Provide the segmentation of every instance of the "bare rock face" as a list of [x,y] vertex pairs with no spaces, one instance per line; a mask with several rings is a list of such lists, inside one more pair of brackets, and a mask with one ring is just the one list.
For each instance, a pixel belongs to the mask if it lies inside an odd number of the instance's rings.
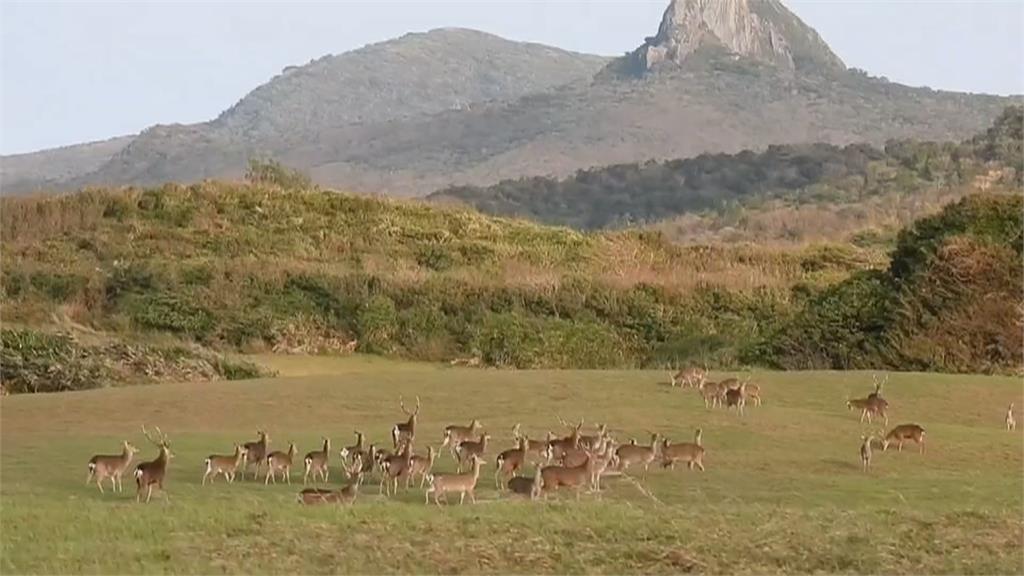
[[807,26],[777,0],[672,0],[665,13],[656,36],[648,37],[643,45],[634,52],[633,57],[642,70],[648,70],[664,62],[681,63],[701,47],[718,47],[738,55],[792,70],[813,67],[839,69],[845,68],[841,60],[831,51],[814,30]]

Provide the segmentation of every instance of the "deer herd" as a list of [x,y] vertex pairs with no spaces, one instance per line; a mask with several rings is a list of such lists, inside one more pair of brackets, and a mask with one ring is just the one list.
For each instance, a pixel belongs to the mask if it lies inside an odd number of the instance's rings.
[[[634,438],[620,445],[606,424],[596,424],[593,433],[583,434],[584,419],[575,424],[557,418],[566,431],[561,435],[548,431],[531,439],[517,423],[511,431],[512,446],[499,452],[494,459],[494,488],[534,500],[565,489],[579,498],[583,491],[601,493],[603,476],[628,474],[635,468],[644,480],[652,464],[673,471],[678,462],[704,472],[703,429],[696,429],[692,442],[676,442],[652,432],[648,443],[642,444]],[[390,448],[367,442],[365,434],[355,430],[355,443],[338,450],[340,469],[349,482],[340,489],[306,487],[298,494],[298,501],[305,504],[353,504],[365,479],[376,474],[381,496],[397,495],[400,484],[408,491],[414,481],[424,491],[425,504],[447,502],[450,495],[476,502],[476,491],[483,465],[488,462],[492,437],[477,418],[467,424],[450,424],[443,429],[439,447],[427,446],[426,452],[415,452],[421,403],[417,395],[415,408],[409,410],[401,397],[399,405],[406,418],[390,427]],[[264,430],[256,430],[256,440],[235,444],[232,453],[207,456],[201,484],[213,483],[219,475],[230,484],[251,470],[254,481],[262,476],[264,484],[276,483],[279,477],[289,485],[298,448],[290,441],[286,451],[270,451],[271,436]],[[745,379],[727,378],[716,383],[707,380],[708,369],[693,367],[671,374],[671,387],[696,388],[708,409],[717,407],[734,408],[741,417],[748,402],[761,406],[761,387]],[[149,502],[155,486],[167,497],[163,487],[172,453],[168,439],[157,426],[155,436],[143,426],[143,435],[159,449],[155,459],[135,466],[136,500]],[[885,451],[894,445],[900,453],[905,442],[912,441],[925,453],[925,429],[919,425],[910,423],[861,437],[860,454],[863,471],[869,471],[874,449]],[[101,493],[108,478],[112,491],[123,492],[122,479],[139,448],[124,440],[121,455],[95,455],[89,460],[87,483],[95,482]],[[331,467],[331,439],[323,437],[321,449],[307,453],[302,459],[303,485],[329,482]],[[887,427],[889,403],[882,397],[882,386],[889,380],[873,378],[875,389],[864,398],[846,400],[848,409],[860,412],[860,423],[882,417]],[[454,473],[434,473],[435,460],[445,450],[457,466]],[[1008,405],[1005,422],[1007,430],[1016,430],[1013,404]]]

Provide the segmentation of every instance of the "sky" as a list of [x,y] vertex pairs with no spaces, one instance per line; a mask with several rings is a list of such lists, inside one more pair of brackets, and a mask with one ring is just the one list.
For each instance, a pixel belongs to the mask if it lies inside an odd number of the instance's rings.
[[[668,0],[395,0],[325,2],[213,1],[60,2],[0,0],[0,154],[18,153],[135,133],[154,124],[208,121],[286,67],[413,32],[448,26],[474,28],[515,40],[539,42],[581,52],[615,55],[631,50],[656,31]],[[783,0],[787,6],[818,32],[847,65],[906,84],[951,90],[1003,94],[1024,94],[1024,0]]]

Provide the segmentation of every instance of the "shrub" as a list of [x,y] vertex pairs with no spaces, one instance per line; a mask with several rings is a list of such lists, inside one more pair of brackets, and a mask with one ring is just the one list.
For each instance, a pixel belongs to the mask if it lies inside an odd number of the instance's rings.
[[249,162],[249,166],[245,175],[246,180],[254,184],[267,184],[277,186],[283,189],[308,189],[312,187],[312,182],[309,176],[297,170],[286,167],[272,159],[251,158]]
[[394,337],[398,331],[398,318],[394,302],[387,296],[378,294],[372,297],[360,306],[356,318],[356,328],[361,349],[373,353],[387,353],[393,351]]

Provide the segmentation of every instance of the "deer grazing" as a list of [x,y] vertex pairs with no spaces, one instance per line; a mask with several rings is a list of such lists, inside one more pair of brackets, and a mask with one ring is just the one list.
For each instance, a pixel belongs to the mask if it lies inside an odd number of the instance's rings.
[[540,497],[543,487],[543,480],[541,470],[544,464],[536,463],[533,477],[516,476],[509,479],[507,483],[507,487],[512,493],[529,497],[532,501]]
[[706,408],[712,408],[716,406],[721,406],[728,387],[725,383],[702,382],[698,388],[698,390],[704,401]]
[[330,439],[323,436],[323,446],[321,450],[308,452],[304,458],[304,471],[303,484],[305,485],[311,473],[315,484],[318,473],[325,483],[328,481],[329,471],[328,463],[330,450]]
[[272,481],[276,484],[277,471],[281,471],[286,482],[290,486],[290,472],[296,452],[296,448],[295,444],[290,442],[289,447],[287,452],[275,451],[268,454],[266,458],[267,472],[265,478],[265,485]]
[[122,475],[129,467],[134,455],[139,450],[133,444],[126,440],[122,443],[122,453],[118,455],[95,455],[88,461],[88,473],[86,484],[89,484],[94,478],[101,493],[105,493],[101,482],[110,478],[112,491],[123,492]]
[[156,459],[138,464],[135,470],[135,476],[137,488],[136,501],[140,502],[143,489],[146,489],[146,503],[150,502],[153,486],[157,486],[164,495],[165,499],[169,499],[163,488],[169,461],[173,456],[167,436],[160,431],[159,427],[154,428],[158,436],[154,438],[143,425],[142,429],[144,434],[149,441],[158,447],[159,453]]
[[[362,475],[361,471],[357,471],[352,482],[348,485],[338,490],[325,489],[321,488],[306,488],[299,493],[298,502],[309,505],[332,503],[343,505],[350,505],[354,503],[358,495],[358,491],[362,480]],[[360,461],[359,466],[363,464]]]
[[870,467],[872,456],[872,447],[873,435],[862,436],[862,443],[860,447],[860,453],[862,464],[862,468],[864,472],[868,471]]
[[471,456],[472,468],[469,473],[459,474],[431,474],[427,476],[428,487],[425,493],[425,503],[429,503],[430,494],[434,494],[434,503],[440,507],[439,496],[443,494],[447,503],[448,494],[455,492],[460,494],[460,505],[464,503],[465,496],[469,494],[471,502],[475,503],[475,488],[480,474],[481,460],[475,456]]
[[419,412],[421,406],[419,396],[416,396],[416,407],[413,412],[409,412],[404,405],[404,399],[400,398],[400,406],[402,410],[408,417],[407,421],[396,424],[392,429],[393,448],[397,451],[400,447],[400,444],[404,442],[411,443],[415,440],[415,431]]
[[644,446],[636,444],[635,438],[630,444],[623,445],[618,448],[616,452],[619,463],[619,470],[625,472],[630,466],[635,464],[643,466],[643,477],[645,480],[647,471],[650,465],[656,458],[659,452],[658,446],[659,435],[655,433],[652,433],[650,446]]
[[236,444],[234,453],[230,455],[211,455],[206,458],[205,463],[206,468],[202,480],[202,486],[206,484],[208,478],[212,475],[211,482],[215,479],[217,475],[223,475],[228,483],[232,483],[239,468],[243,466],[246,456],[246,447]]
[[695,433],[694,443],[687,443],[673,444],[667,439],[663,439],[661,451],[662,466],[665,468],[674,469],[676,462],[685,462],[691,471],[695,466],[701,471],[704,471],[703,459],[705,452],[702,442],[702,429],[698,428]]
[[468,426],[456,425],[445,426],[442,447],[448,448],[454,460],[458,462],[457,448],[463,441],[469,441],[477,437],[482,427],[481,423],[477,419],[473,419]]
[[920,453],[924,454],[925,448],[925,430],[920,426],[916,424],[903,424],[895,427],[889,433],[885,435],[883,442],[883,451],[887,451],[889,445],[896,443],[899,452],[901,452],[904,442],[908,440],[912,440],[919,445]]
[[498,490],[502,489],[501,477],[504,476],[510,480],[514,475],[525,466],[528,453],[528,438],[522,436],[518,442],[518,447],[501,452],[496,458],[495,485]]
[[258,441],[252,442],[247,442],[242,445],[246,454],[243,472],[243,480],[244,478],[244,470],[247,470],[250,465],[254,465],[254,472],[253,479],[257,478],[268,453],[270,438],[268,434],[262,430],[257,430]]
[[690,367],[680,370],[674,374],[670,374],[671,386],[674,387],[678,386],[683,387],[699,387],[702,382],[706,379],[707,373],[707,369],[698,367]]
[[881,416],[884,420],[885,424],[888,425],[888,419],[887,414],[888,402],[879,396],[872,397],[874,398],[852,399],[847,401],[848,410],[860,410],[861,414],[860,423],[866,419],[870,423],[872,420],[873,416]]
[[1006,413],[1005,421],[1006,427],[1008,431],[1014,431],[1016,428],[1016,422],[1014,416],[1014,403],[1010,403]]
[[477,441],[468,440],[460,442],[457,448],[458,460],[458,471],[462,472],[463,466],[472,456],[484,462],[484,455],[486,451],[488,443],[491,437],[486,433],[482,433]]

